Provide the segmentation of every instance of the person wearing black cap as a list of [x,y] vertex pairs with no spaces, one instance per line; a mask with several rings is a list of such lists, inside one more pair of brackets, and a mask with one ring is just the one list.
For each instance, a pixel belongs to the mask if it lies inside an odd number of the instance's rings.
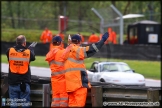
[[6,53],[7,59],[8,57],[9,69],[8,77],[9,91],[9,97],[11,100],[11,107],[17,107],[17,101],[13,99],[23,99],[24,101],[22,103],[24,102],[25,104],[23,105],[30,105],[30,85],[31,77],[30,62],[35,60],[34,48],[36,44],[34,46],[33,43],[27,48],[26,45],[26,39],[24,35],[19,35],[16,39],[16,45],[7,49]]
[[65,76],[64,72],[65,73],[64,69],[63,60],[62,61],[61,56],[65,49],[61,46],[62,42],[62,40],[60,36],[56,36],[55,37],[54,36],[52,40],[53,46],[53,47],[46,55],[46,59],[44,60],[48,61],[50,67],[51,73],[51,78],[52,94],[52,100],[51,107],[67,107],[68,105],[68,95],[65,88],[66,87],[65,82]]
[[91,88],[91,86],[88,80],[88,78],[85,65],[84,63],[84,59],[92,56],[101,49],[101,48],[104,44],[104,43],[107,39],[109,37],[109,33],[107,31],[102,37],[100,41],[96,43],[90,44],[89,46],[83,47],[80,46],[81,42],[81,37],[78,35],[76,35],[72,36],[71,40],[71,44],[66,48],[62,56],[63,60],[65,61],[64,64],[65,70],[66,88],[67,93],[68,91],[69,99],[69,107],[84,107],[85,105],[87,94],[87,88]]

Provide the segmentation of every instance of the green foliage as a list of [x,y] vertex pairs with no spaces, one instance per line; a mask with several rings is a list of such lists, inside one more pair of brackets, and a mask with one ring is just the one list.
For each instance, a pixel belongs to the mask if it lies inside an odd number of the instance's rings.
[[17,36],[23,34],[21,35],[25,35],[28,42],[32,42],[35,41],[40,42],[40,38],[41,34],[42,31],[38,30],[28,30],[14,29],[2,29],[1,41],[12,42],[14,42]]
[[[148,4],[152,4],[153,8],[153,20],[159,22],[161,22],[161,15],[160,11],[161,9],[161,5],[160,1],[66,1],[66,5],[64,5],[64,1],[20,1],[11,1],[11,5],[9,8],[9,4],[8,1],[2,1],[1,14],[2,17],[1,22],[1,27],[6,28],[12,28],[12,21],[11,23],[12,18],[11,14],[12,12],[13,16],[13,17],[16,28],[26,28],[37,29],[41,29],[45,26],[47,26],[55,30],[58,28],[58,22],[57,20],[59,15],[64,15],[64,6],[66,6],[66,15],[70,21],[71,20],[76,20],[73,22],[71,24],[69,20],[69,24],[68,28],[72,31],[76,31],[83,32],[87,30],[87,32],[91,32],[92,31],[97,32],[97,30],[92,28],[97,28],[99,32],[99,28],[100,21],[99,17],[91,10],[92,7],[98,9],[105,8],[103,9],[110,8],[111,3],[115,3],[116,8],[123,14],[127,6],[128,2],[130,2],[130,3],[127,10],[125,14],[143,14],[146,16],[139,19],[138,18],[128,19],[124,20],[124,24],[132,23],[138,20],[144,20],[142,19],[149,20],[150,18],[150,11],[148,7]],[[87,23],[82,23],[80,26],[79,20],[87,21],[85,22]],[[19,17],[23,19],[20,20],[21,23],[19,27],[18,21]],[[116,13],[106,13],[104,14],[108,14],[112,16],[114,14],[116,15]],[[11,13],[10,12],[10,7],[12,11]],[[82,26],[82,28],[78,27]],[[3,18],[6,17],[8,18]]]
[[[145,76],[145,78],[161,79],[160,78],[161,74],[160,67],[160,62],[156,61],[144,61],[134,60],[130,60],[114,59],[108,59],[108,61],[118,61],[127,63],[131,68],[135,70],[136,73],[139,73]],[[48,62],[45,61],[45,56],[36,56],[36,60],[32,62],[31,61],[31,66],[45,67],[49,67]],[[90,67],[94,60],[95,61],[107,61],[106,58],[87,58],[86,60],[85,58],[85,62],[84,60],[87,69],[90,69]],[[3,63],[7,63],[7,57],[5,55],[1,55],[1,59],[2,57],[1,62]]]

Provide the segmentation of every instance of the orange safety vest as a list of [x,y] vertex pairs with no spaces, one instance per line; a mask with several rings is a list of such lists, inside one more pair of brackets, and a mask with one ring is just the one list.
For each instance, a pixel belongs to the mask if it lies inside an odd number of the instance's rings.
[[113,44],[117,44],[116,38],[116,34],[113,30],[112,35],[112,42]]
[[[71,52],[68,53],[68,56],[64,64],[64,67],[66,71],[65,75],[66,83],[66,91],[68,92],[72,92],[78,89],[79,88],[83,87],[81,72],[82,71],[86,72],[86,68],[84,64],[84,58],[86,58],[87,57],[86,52],[86,51],[90,50],[89,49],[88,45],[87,47],[81,47],[74,44],[71,45],[73,45],[72,48]],[[88,87],[90,88],[91,86],[89,82],[88,83]],[[88,80],[87,74],[88,73],[85,73],[87,78]],[[67,57],[67,54],[66,55]]]
[[12,73],[20,74],[24,74],[27,73],[29,64],[30,62],[30,50],[28,49],[24,50],[26,51],[21,52],[17,52],[14,48],[10,48],[9,53],[9,67]]

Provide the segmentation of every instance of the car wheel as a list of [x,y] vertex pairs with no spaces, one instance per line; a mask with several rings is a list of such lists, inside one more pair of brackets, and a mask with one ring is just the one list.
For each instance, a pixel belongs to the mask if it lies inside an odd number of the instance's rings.
[[102,78],[101,77],[100,82],[104,82],[106,81]]

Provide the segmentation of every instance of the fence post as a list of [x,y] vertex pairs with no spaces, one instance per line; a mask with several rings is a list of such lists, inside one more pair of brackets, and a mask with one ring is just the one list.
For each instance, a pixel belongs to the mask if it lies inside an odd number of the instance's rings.
[[51,92],[50,88],[50,84],[43,84],[43,91],[42,89],[43,93],[42,95],[43,99],[42,97],[42,103],[43,105],[41,106],[46,107],[50,107],[50,97],[51,93],[50,90]]
[[103,99],[102,86],[92,86],[91,91],[91,97],[92,107],[102,107],[103,105]]
[[152,108],[156,106],[157,107],[161,106],[160,105],[159,92],[159,90],[154,90],[151,88],[147,90],[147,101],[150,102],[154,102],[154,105],[150,107]]
[[150,102],[159,102],[159,90],[148,89],[147,92],[147,101]]

